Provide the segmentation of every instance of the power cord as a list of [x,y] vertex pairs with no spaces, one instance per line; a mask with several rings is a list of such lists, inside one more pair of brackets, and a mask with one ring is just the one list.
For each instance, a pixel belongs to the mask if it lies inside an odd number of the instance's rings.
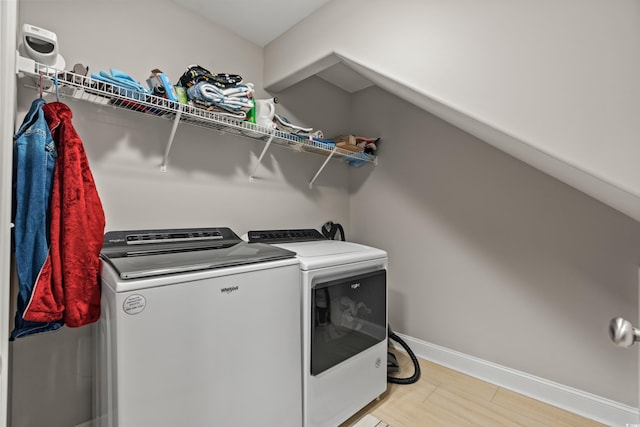
[[345,241],[345,233],[343,228],[341,224],[337,223],[333,223],[331,220],[322,225],[322,232],[323,236],[329,239],[333,240],[337,240],[337,234],[340,233],[340,240]]
[[[387,381],[391,383],[406,385],[414,383],[418,381],[420,377],[421,373],[420,366],[417,358],[413,352],[407,344],[397,335],[391,330],[390,326],[388,326],[388,337],[393,340],[399,343],[404,349],[407,353],[411,359],[414,367],[414,372],[412,376],[406,378],[402,378],[394,377],[387,375]],[[389,355],[393,355],[393,353],[389,352]],[[396,356],[393,356],[394,361]]]

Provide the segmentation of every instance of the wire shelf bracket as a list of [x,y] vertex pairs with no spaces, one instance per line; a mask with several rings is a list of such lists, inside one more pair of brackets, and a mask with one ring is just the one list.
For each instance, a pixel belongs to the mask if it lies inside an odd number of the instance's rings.
[[320,168],[314,176],[309,183],[309,189],[313,189],[313,184],[322,171],[333,156],[336,150],[335,148],[334,148],[327,157],[327,158],[323,163]]
[[179,106],[175,117],[173,122],[172,127],[165,151],[163,159],[160,168],[162,172],[166,172],[167,170],[168,157],[174,140],[178,125],[179,125],[182,114],[182,107]]
[[252,182],[255,180],[255,174],[271,144],[274,138],[274,134],[272,133],[266,143],[258,159],[257,163],[252,172],[249,178],[249,181]]

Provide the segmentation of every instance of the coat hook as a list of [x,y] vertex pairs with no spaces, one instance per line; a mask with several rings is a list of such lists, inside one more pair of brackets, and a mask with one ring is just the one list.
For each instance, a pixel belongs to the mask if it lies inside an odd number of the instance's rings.
[[54,74],[54,82],[56,97],[56,101],[59,102],[60,102],[59,95],[59,90],[58,92],[59,86],[58,81],[57,74]]

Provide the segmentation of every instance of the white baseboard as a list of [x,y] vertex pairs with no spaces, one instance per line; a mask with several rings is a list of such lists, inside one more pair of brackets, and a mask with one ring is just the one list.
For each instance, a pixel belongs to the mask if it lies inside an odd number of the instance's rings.
[[639,409],[577,389],[490,362],[405,335],[397,334],[412,350],[416,356],[519,393],[560,408],[610,426],[625,426],[639,423],[640,415]]

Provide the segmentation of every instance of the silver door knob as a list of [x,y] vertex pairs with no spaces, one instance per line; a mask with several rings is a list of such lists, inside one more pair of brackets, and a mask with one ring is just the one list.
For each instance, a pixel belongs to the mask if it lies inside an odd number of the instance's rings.
[[630,322],[620,317],[611,319],[609,326],[609,335],[613,343],[621,347],[631,347],[635,342],[640,341],[640,329],[635,328]]

